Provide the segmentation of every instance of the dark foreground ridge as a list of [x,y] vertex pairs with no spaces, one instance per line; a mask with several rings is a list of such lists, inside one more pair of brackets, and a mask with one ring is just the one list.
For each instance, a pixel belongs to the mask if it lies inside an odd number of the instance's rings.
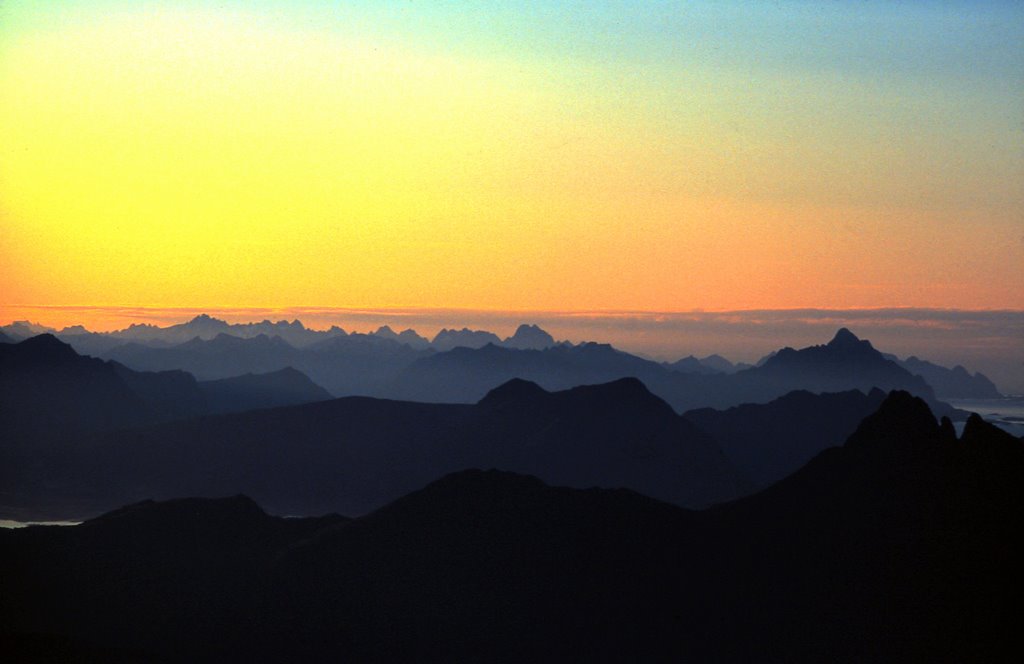
[[[688,511],[624,490],[554,488],[522,474],[477,470],[454,473],[362,518],[285,519],[268,516],[247,498],[140,503],[71,528],[38,527],[0,533],[0,622],[7,631],[0,654],[6,661],[39,661],[56,651],[66,661],[100,652],[104,661],[807,661],[1015,661],[1020,653],[1017,619],[1022,576],[1019,526],[1024,515],[1023,442],[973,417],[959,440],[948,421],[938,422],[919,398],[893,392],[841,447],[824,451],[798,472],[756,495],[701,512]],[[515,384],[512,398],[536,399],[537,391]]]
[[74,509],[88,517],[115,506],[144,499],[246,493],[273,512],[301,515],[335,512],[360,516],[451,472],[468,468],[493,467],[536,476],[553,484],[574,487],[626,487],[681,506],[700,507],[749,494],[749,484],[724,455],[713,438],[676,413],[636,379],[628,379],[549,393],[535,384],[518,380],[501,385],[475,405],[430,404],[352,397],[301,405],[194,419],[88,435],[63,437],[48,448],[44,464],[36,447],[13,456],[5,472],[16,478],[3,500],[19,499],[25,505],[46,505],[54,517],[74,516]]

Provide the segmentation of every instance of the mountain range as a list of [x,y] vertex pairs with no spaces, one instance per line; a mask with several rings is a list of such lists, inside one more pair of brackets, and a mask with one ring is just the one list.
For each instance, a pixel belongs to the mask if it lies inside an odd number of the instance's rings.
[[[557,346],[542,351],[516,350],[488,345],[476,350],[463,348],[425,358],[433,363],[444,357],[496,358],[469,380],[434,376],[422,389],[443,386],[477,389],[511,374],[533,375],[550,384],[569,378],[576,386],[550,391],[533,382],[513,377],[487,393],[472,407],[373,399],[331,399],[328,393],[294,368],[199,382],[183,371],[138,372],[115,362],[81,356],[49,334],[0,347],[0,389],[4,406],[0,421],[4,513],[60,516],[91,513],[139,498],[214,494],[223,489],[247,493],[273,509],[300,515],[333,510],[359,515],[449,472],[469,467],[493,467],[529,474],[566,486],[627,487],[682,506],[701,506],[744,495],[790,474],[823,448],[840,443],[885,394],[876,388],[839,394],[795,392],[761,405],[750,404],[723,412],[704,408],[680,417],[646,386],[670,390],[684,381],[751,381],[750,374],[768,373],[769,387],[782,392],[788,381],[826,388],[854,383],[889,386],[908,375],[865,343],[842,331],[829,345],[800,351],[783,350],[757,368],[730,375],[685,375],[603,345]],[[296,360],[299,353],[327,353],[334,344],[410,349],[370,335],[336,337],[301,351],[274,337],[242,339],[221,334],[210,342],[196,339],[183,345],[210,367],[231,359],[232,351],[260,344]],[[405,380],[404,389],[418,388],[414,381]],[[708,382],[682,385],[708,389]],[[218,413],[238,413],[226,418],[210,417]],[[606,384],[580,387],[610,377]],[[913,382],[919,394],[928,388]]]
[[391,381],[385,394],[416,401],[470,402],[480,398],[492,386],[514,378],[530,379],[547,389],[565,389],[574,385],[611,381],[624,376],[638,377],[652,392],[665,400],[679,412],[701,407],[726,408],[746,403],[764,403],[798,389],[819,393],[859,390],[866,393],[874,388],[907,390],[924,398],[942,414],[953,414],[953,409],[939,401],[925,380],[886,358],[870,344],[843,327],[829,343],[797,350],[790,348],[781,349],[759,365],[730,373],[681,373],[658,363],[625,353],[605,344],[562,345],[540,350],[515,350],[490,344],[478,349],[459,348],[417,359]]
[[[840,447],[827,448],[794,474],[750,497],[694,513],[626,490],[556,488],[528,476],[474,469],[449,475],[360,518],[283,519],[269,516],[247,497],[136,503],[75,527],[1,531],[0,653],[9,661],[77,660],[128,661],[652,661],[788,662],[855,661],[1015,661],[1019,652],[1017,621],[1023,547],[1017,534],[1024,512],[1023,443],[972,415],[958,440],[949,421],[936,422],[925,401],[894,391]],[[546,395],[518,382],[494,394],[476,408],[502,409],[522,400],[573,401],[587,394]],[[619,385],[617,398],[647,403],[637,385]]]
[[67,436],[51,444],[45,464],[27,451],[6,471],[19,477],[18,505],[44,505],[52,514],[89,513],[139,499],[246,493],[278,513],[306,515],[329,511],[360,515],[446,474],[464,468],[497,468],[536,475],[563,486],[629,488],[681,505],[702,506],[743,495],[753,487],[723,454],[714,439],[677,414],[634,378],[551,393],[531,383],[515,380],[497,388],[475,405],[413,403],[357,397],[219,416],[209,416],[141,427],[119,428],[89,435]]
[[[337,326],[323,332],[305,328],[300,321],[231,324],[203,314],[186,323],[163,328],[141,324],[110,333],[92,333],[79,326],[56,331],[22,321],[1,328],[12,341],[48,331],[70,344],[80,353],[118,361],[138,371],[185,370],[204,381],[296,367],[335,396],[358,395],[449,402],[473,403],[495,386],[516,376],[535,381],[549,389],[562,389],[585,383],[604,382],[623,377],[638,377],[680,411],[705,406],[722,408],[752,401],[764,402],[797,388],[820,392],[854,389],[906,389],[932,399],[932,405],[941,409],[936,399],[999,398],[998,389],[982,374],[971,375],[959,365],[950,370],[912,356],[904,360],[856,345],[860,340],[846,329],[825,347],[828,352],[784,348],[768,355],[755,366],[732,363],[718,355],[656,363],[603,344],[556,342],[552,336],[535,325],[520,325],[513,335],[502,340],[491,331],[441,329],[431,341],[410,329],[396,332],[386,325],[369,334],[348,333]],[[831,362],[832,376],[821,373]],[[502,354],[486,346],[515,352]],[[870,365],[874,374],[863,373]]]

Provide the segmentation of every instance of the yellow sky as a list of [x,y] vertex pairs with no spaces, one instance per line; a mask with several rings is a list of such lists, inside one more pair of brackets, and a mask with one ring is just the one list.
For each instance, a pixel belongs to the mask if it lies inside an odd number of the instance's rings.
[[964,124],[969,110],[950,108],[951,83],[931,76],[879,80],[792,71],[744,71],[743,67],[698,67],[688,63],[597,62],[570,51],[471,51],[270,20],[273,15],[241,9],[151,9],[94,12],[85,18],[0,32],[0,304],[170,306],[282,306],[417,307],[542,310],[921,306],[1024,308],[1024,240],[1021,137],[1002,126]]

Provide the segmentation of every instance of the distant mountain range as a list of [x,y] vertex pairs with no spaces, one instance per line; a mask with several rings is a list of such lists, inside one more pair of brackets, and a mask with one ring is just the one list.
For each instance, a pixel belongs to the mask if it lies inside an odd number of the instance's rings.
[[[1015,661],[1023,547],[1017,531],[1024,516],[1024,443],[972,416],[959,440],[949,420],[937,422],[924,401],[896,391],[859,425],[842,447],[826,449],[800,470],[756,495],[695,513],[624,490],[555,488],[527,476],[475,470],[452,474],[361,518],[285,519],[270,517],[247,497],[136,503],[75,527],[1,531],[0,654],[7,661],[469,661],[717,661],[722,662]],[[349,399],[282,410],[343,433],[332,445],[347,464],[366,464],[375,446],[354,447],[366,432],[415,420],[440,443],[454,433],[445,419],[458,412],[460,428],[475,417],[530,434],[533,442],[475,440],[490,449],[528,455],[531,446],[584,426],[586,445],[606,450],[619,417],[635,410],[656,423],[677,420],[634,381],[552,395],[517,381],[493,392],[477,406],[430,406]],[[286,438],[262,413],[249,423],[248,457],[270,458],[279,449],[302,455],[306,441]],[[194,423],[197,461],[238,415]],[[154,467],[167,459],[150,429],[122,439],[142,446],[130,466],[155,453]],[[259,464],[235,458],[238,477],[251,477],[255,488],[272,478],[258,474]],[[648,458],[656,463],[669,441],[652,429]],[[418,438],[399,452],[429,459]],[[317,475],[307,476],[311,496],[323,488]]]
[[541,350],[522,351],[490,345],[477,349],[462,348],[417,359],[391,381],[385,394],[417,401],[468,402],[478,399],[492,386],[513,378],[522,378],[536,382],[547,389],[565,389],[574,385],[611,381],[624,376],[638,377],[654,393],[664,399],[679,412],[701,407],[726,408],[746,403],[764,403],[798,389],[818,393],[858,390],[866,393],[875,388],[884,390],[903,389],[923,397],[942,414],[952,414],[952,409],[939,401],[925,380],[886,358],[867,341],[861,340],[844,328],[827,344],[798,350],[783,348],[759,365],[731,373],[681,373],[661,364],[634,356],[600,344],[561,345]]
[[981,373],[970,374],[963,366],[957,365],[951,369],[911,356],[903,361],[887,353],[885,357],[892,360],[913,374],[921,376],[932,387],[939,398],[960,399],[997,399],[1002,397],[994,383]]
[[[933,400],[964,398],[999,398],[998,389],[983,374],[970,374],[960,366],[949,369],[912,357],[904,360],[856,345],[860,340],[844,329],[823,351],[782,349],[763,358],[757,365],[735,364],[716,354],[701,359],[691,356],[669,363],[655,363],[603,344],[558,342],[540,327],[524,324],[504,340],[488,331],[442,329],[431,341],[410,329],[396,332],[386,325],[369,334],[349,333],[337,327],[324,331],[306,329],[300,321],[230,324],[203,314],[186,323],[163,328],[139,324],[111,333],[92,333],[79,326],[57,331],[22,321],[0,328],[11,341],[50,332],[73,346],[80,353],[118,361],[138,371],[185,370],[204,381],[294,367],[336,396],[358,395],[449,402],[473,403],[496,385],[516,377],[532,380],[551,390],[636,376],[680,411],[703,406],[727,407],[750,401],[768,401],[796,388],[822,392],[852,389],[907,389]],[[488,351],[488,347],[515,352]]]
[[[149,324],[134,324],[125,329],[100,333],[91,332],[79,324],[59,330],[25,321],[16,321],[0,328],[0,333],[13,342],[40,334],[53,334],[87,354],[101,354],[119,345],[130,342],[146,346],[164,347],[177,345],[196,339],[211,340],[221,335],[247,339],[263,336],[281,338],[293,347],[300,348],[337,337],[350,336],[343,328],[335,326],[323,331],[306,328],[300,320],[272,322],[268,320],[258,322],[232,324],[205,314],[200,314],[188,322],[162,327]],[[535,325],[522,324],[513,335],[502,340],[491,332],[468,330],[441,330],[431,341],[410,328],[397,333],[389,325],[383,325],[369,335],[407,345],[416,350],[431,348],[446,350],[457,346],[478,347],[490,342],[518,349],[540,349],[557,344],[551,335]]]

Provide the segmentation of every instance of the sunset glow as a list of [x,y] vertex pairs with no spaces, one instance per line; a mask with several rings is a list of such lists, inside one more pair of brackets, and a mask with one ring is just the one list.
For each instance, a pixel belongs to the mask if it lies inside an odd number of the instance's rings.
[[1019,3],[777,3],[750,8],[744,3],[549,3],[528,12],[481,3],[379,3],[25,2],[0,3],[0,274],[5,305],[101,305],[167,307],[408,307],[507,310],[649,310],[889,306],[1024,309],[1024,9]]

